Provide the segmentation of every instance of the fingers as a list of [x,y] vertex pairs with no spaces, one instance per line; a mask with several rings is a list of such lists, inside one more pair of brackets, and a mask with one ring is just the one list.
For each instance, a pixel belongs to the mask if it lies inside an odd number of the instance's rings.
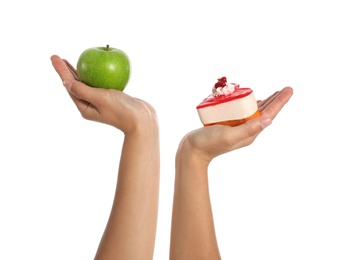
[[98,108],[95,104],[94,98],[89,98],[94,95],[89,93],[92,88],[78,81],[74,81],[66,80],[63,83],[67,90],[71,98],[80,112],[83,118],[96,121],[100,113],[99,112]]
[[293,94],[293,89],[290,87],[285,87],[279,92],[278,93],[265,107],[262,112],[265,117],[270,117],[268,118],[274,119],[284,106],[289,100]]
[[262,113],[264,116],[269,118],[274,119],[284,106],[289,100],[293,94],[293,89],[290,87],[285,87],[280,91],[273,96],[262,105],[260,109]]
[[56,55],[52,55],[51,58],[52,64],[56,71],[60,77],[62,81],[69,80],[75,80],[74,76],[68,68],[66,63],[58,56]]
[[72,98],[75,103],[79,100],[83,100],[85,102],[78,102],[85,104],[86,102],[92,104],[97,107],[98,101],[96,93],[102,91],[102,90],[90,87],[81,82],[77,80],[77,73],[73,66],[67,61],[62,59],[58,55],[53,55],[51,58],[52,64],[58,74],[63,82],[63,84],[70,94]]
[[73,75],[76,80],[79,80],[77,71],[76,70],[67,60],[63,59],[64,62],[66,63],[67,67]]
[[98,106],[100,102],[97,100],[99,100],[98,95],[101,95],[98,93],[103,91],[102,89],[98,89],[88,86],[83,83],[79,81],[74,80],[72,81],[68,80],[64,80],[63,83],[66,88],[69,92],[71,94],[76,98],[82,100],[83,100],[94,105],[94,106]]
[[253,119],[241,125],[233,127],[218,125],[205,127],[199,131],[204,135],[201,136],[201,140],[195,139],[200,143],[205,143],[208,145],[204,149],[206,153],[210,155],[210,160],[217,156],[231,151],[236,149],[250,145],[261,132],[265,128],[271,124],[272,120],[263,116],[262,116],[255,119]]
[[277,91],[270,96],[264,100],[259,101],[257,102],[259,110],[261,111],[264,110],[265,107],[270,103],[271,103],[272,100],[278,95],[279,91]]
[[273,122],[270,118],[263,116],[262,116],[251,120],[250,120],[245,123],[238,126],[234,127],[233,131],[229,131],[233,134],[238,136],[233,137],[238,139],[236,140],[245,140],[249,138],[252,138],[258,135],[263,130]]
[[73,66],[70,63],[56,55],[53,55],[51,58],[52,64],[56,71],[60,77],[71,98],[80,112],[82,116],[86,119],[93,120],[97,120],[99,115],[98,107],[100,102],[98,98],[100,96],[94,93],[101,90],[90,87],[81,82],[77,80],[77,73]]

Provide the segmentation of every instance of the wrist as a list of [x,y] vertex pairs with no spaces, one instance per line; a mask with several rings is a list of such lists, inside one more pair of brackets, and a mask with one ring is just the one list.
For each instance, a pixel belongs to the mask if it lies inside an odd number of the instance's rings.
[[188,135],[184,137],[180,143],[176,153],[176,167],[180,167],[183,166],[187,169],[207,170],[208,166],[211,161],[210,157],[206,155],[192,144],[189,139],[189,135]]
[[158,120],[156,112],[152,107],[151,109],[147,109],[145,113],[138,113],[136,118],[132,121],[136,122],[133,126],[123,133],[127,136],[140,136],[144,138],[146,138],[150,137],[153,133],[154,136],[159,135],[159,127]]

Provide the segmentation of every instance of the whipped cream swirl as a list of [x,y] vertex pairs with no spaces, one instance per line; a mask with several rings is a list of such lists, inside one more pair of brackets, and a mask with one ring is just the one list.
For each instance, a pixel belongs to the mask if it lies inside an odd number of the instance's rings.
[[223,87],[213,87],[212,90],[213,95],[216,96],[225,95],[233,93],[238,86],[238,84],[232,83],[225,83],[227,84]]

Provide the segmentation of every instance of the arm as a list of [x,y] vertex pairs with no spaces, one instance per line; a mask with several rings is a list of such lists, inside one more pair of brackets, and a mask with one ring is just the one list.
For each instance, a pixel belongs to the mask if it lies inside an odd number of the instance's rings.
[[187,134],[182,140],[178,148],[176,156],[176,171],[174,193],[174,199],[172,219],[170,254],[170,260],[220,260],[221,258],[218,247],[217,240],[214,228],[213,216],[209,194],[208,185],[208,166],[213,159],[220,155],[251,144],[261,132],[266,127],[270,125],[272,121],[290,98],[293,92],[291,88],[287,87],[280,91],[275,93],[265,100],[258,102],[259,109],[262,113],[261,117],[251,120],[244,124],[236,127],[220,126],[219,125],[200,128]]
[[170,260],[217,260],[221,259],[219,252],[215,231],[210,199],[209,195],[207,170],[208,164],[196,155],[191,147],[187,143],[187,137],[182,140],[176,155],[176,171],[174,193],[174,199],[172,217]]
[[120,91],[92,88],[84,84],[76,79],[76,71],[68,62],[55,55],[51,57],[53,66],[59,75],[71,98],[82,115],[86,119],[108,124],[115,127],[124,133],[124,139],[119,166],[117,184],[114,200],[108,222],[96,253],[95,259],[99,260],[110,259],[149,260],[153,258],[157,219],[158,205],[159,181],[159,132],[156,112],[152,106],[144,101],[130,96]]
[[122,153],[120,161],[116,191],[114,201],[108,223],[98,249],[95,259],[152,259],[153,255],[156,228],[158,204],[159,170],[159,151],[158,136],[156,124],[152,122],[153,125],[149,125],[129,134],[125,135]]

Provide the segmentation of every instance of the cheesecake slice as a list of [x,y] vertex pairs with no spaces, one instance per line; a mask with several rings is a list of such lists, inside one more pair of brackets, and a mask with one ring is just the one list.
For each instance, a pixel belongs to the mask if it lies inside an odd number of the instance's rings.
[[197,110],[201,121],[204,126],[208,126],[218,124],[232,126],[236,126],[244,123],[249,120],[257,117],[261,115],[260,111],[258,109],[257,103],[252,89],[248,88],[240,88],[239,84],[231,83],[227,83],[226,77],[221,77],[212,89],[212,93],[197,106]]

